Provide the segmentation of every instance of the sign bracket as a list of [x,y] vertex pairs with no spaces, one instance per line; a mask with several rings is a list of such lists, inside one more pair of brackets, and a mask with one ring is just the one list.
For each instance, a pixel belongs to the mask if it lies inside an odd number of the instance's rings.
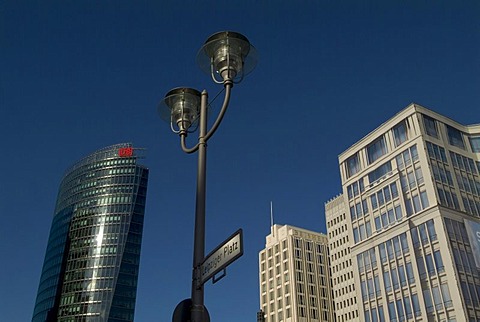
[[224,268],[221,275],[217,277],[217,275],[214,275],[212,279],[212,284],[214,284],[219,281],[224,277],[226,276],[226,268]]

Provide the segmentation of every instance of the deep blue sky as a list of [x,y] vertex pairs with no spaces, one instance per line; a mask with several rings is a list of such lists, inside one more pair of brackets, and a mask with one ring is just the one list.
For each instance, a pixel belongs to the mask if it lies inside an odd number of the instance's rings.
[[74,162],[97,149],[120,142],[131,142],[148,150],[144,163],[150,168],[150,175],[136,311],[136,322],[169,321],[176,303],[190,296],[190,287],[196,164],[196,155],[185,155],[180,149],[178,139],[158,117],[156,107],[167,91],[178,86],[207,89],[213,98],[220,90],[195,64],[196,53],[208,36],[220,30],[234,30],[245,34],[257,49],[260,59],[256,70],[234,88],[230,108],[219,130],[210,141],[208,153],[207,253],[240,227],[244,229],[245,255],[227,268],[227,277],[214,285],[206,284],[206,303],[213,321],[245,322],[254,320],[259,307],[257,253],[263,248],[270,224],[270,200],[274,203],[275,222],[325,232],[324,203],[341,192],[337,155],[410,103],[416,102],[465,124],[480,123],[480,1],[368,1],[295,1],[40,1],[2,0],[0,4],[0,131],[2,142],[0,197],[0,309],[2,321],[30,321],[32,313],[59,183],[65,170]]

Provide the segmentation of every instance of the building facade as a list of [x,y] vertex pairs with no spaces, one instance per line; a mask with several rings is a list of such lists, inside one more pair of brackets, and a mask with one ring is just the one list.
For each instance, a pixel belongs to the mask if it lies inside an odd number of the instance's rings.
[[328,244],[326,235],[287,225],[272,225],[271,234],[267,236],[265,249],[259,252],[259,274],[260,296],[260,310],[265,315],[265,322],[302,322],[333,321],[333,307],[332,303],[328,259]]
[[133,321],[135,304],[148,176],[148,169],[137,162],[141,155],[142,150],[133,148],[131,144],[126,143],[111,146],[97,151],[81,160],[68,170],[60,185],[35,305],[32,321],[71,321],[110,322]]
[[[357,287],[358,321],[480,321],[480,125],[463,125],[416,104],[411,104],[403,110],[342,153],[339,157],[343,194],[331,202],[344,203],[354,278]],[[340,236],[335,224],[329,224],[328,230],[337,240]],[[334,295],[345,285],[333,282]]]
[[330,262],[331,279],[333,288],[332,289],[334,301],[334,314],[337,322],[342,322],[358,320],[357,289],[355,283],[354,274],[350,249],[351,242],[346,218],[347,214],[342,194],[328,202],[325,206],[325,211],[328,233],[328,242]]

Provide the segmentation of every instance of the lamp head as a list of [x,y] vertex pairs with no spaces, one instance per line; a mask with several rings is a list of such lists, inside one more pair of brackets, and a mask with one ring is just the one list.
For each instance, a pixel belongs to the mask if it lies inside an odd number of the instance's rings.
[[[160,116],[165,120],[171,123],[172,130],[175,132],[187,132],[193,123],[195,123],[198,118],[200,112],[201,96],[200,92],[192,88],[186,88],[176,88],[169,91],[165,96],[164,100],[159,104],[158,109]],[[175,131],[175,125],[179,129]]]
[[[257,60],[256,50],[250,43],[246,37],[239,33],[230,31],[223,31],[214,34],[207,39],[197,55],[197,62],[204,71],[211,75],[215,82],[222,83],[228,80],[238,83],[242,80],[244,76],[251,72],[255,67]],[[216,78],[216,74],[220,75],[221,79],[219,82]]]

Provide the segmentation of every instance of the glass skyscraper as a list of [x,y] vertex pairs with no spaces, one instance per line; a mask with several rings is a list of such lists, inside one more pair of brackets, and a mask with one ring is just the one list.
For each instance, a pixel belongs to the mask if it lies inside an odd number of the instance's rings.
[[148,169],[137,163],[143,149],[133,148],[131,144],[125,143],[107,147],[97,151],[79,161],[68,170],[60,185],[35,305],[32,321],[73,321],[106,321],[110,322],[133,321],[135,304],[148,176]]

